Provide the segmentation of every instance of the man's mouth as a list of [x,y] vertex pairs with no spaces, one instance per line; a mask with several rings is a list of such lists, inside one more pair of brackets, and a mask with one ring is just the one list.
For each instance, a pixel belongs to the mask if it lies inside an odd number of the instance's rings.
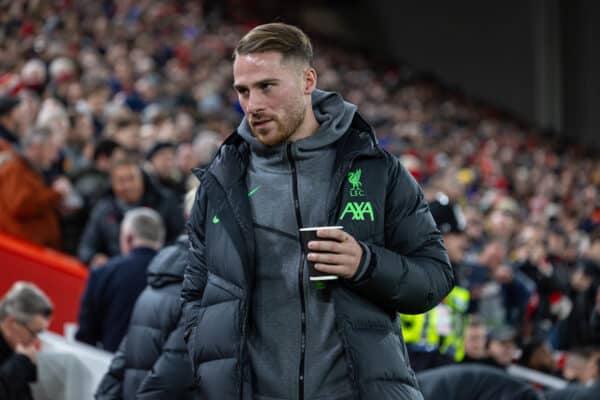
[[263,119],[259,120],[253,120],[251,124],[254,128],[258,128],[263,126],[267,124],[267,123],[271,121],[271,119]]

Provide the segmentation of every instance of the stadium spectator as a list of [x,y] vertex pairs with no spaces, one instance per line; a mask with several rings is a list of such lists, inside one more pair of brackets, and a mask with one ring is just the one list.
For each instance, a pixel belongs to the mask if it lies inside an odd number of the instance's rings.
[[121,255],[110,259],[106,264],[91,271],[81,301],[79,316],[79,328],[76,334],[76,339],[95,346],[100,344],[103,349],[112,352],[116,351],[127,330],[134,305],[139,295],[146,286],[146,275],[147,267],[159,248],[163,245],[165,236],[165,229],[160,215],[152,209],[141,207],[126,211],[121,228],[119,240]]
[[0,231],[16,237],[42,245],[59,249],[61,245],[61,239],[59,221],[59,211],[62,207],[64,211],[70,206],[65,202],[76,193],[66,177],[60,177],[53,182],[51,187],[45,184],[42,172],[56,160],[58,152],[52,133],[46,129],[36,128],[28,132],[22,142],[22,152],[18,152],[7,142],[0,141],[0,213]]
[[465,355],[461,362],[482,362],[487,356],[487,351],[486,346],[488,333],[487,328],[483,320],[476,314],[470,315],[468,323],[465,329],[464,338],[464,349]]
[[503,327],[498,327],[489,332],[486,344],[486,349],[487,357],[480,361],[486,364],[501,369],[505,369],[511,365],[513,359],[516,357],[518,348],[517,343],[517,334],[514,328],[507,326],[501,326]]
[[[199,196],[190,221],[190,255],[182,292],[187,344],[201,394],[206,399],[253,397],[260,398],[421,399],[406,351],[396,313],[423,313],[436,306],[450,291],[455,279],[439,233],[419,187],[399,161],[378,146],[373,130],[352,105],[336,93],[317,90],[317,72],[312,66],[312,47],[307,36],[298,28],[280,23],[259,25],[242,38],[235,50],[234,85],[246,117],[224,144],[205,174],[200,174]],[[321,272],[336,275],[339,280],[329,283],[322,295],[310,283],[298,231],[302,226],[320,226],[333,223],[344,224],[344,230],[319,230],[306,255]]]
[[136,160],[131,158],[125,158],[116,161],[111,168],[111,192],[97,203],[92,211],[79,246],[78,254],[80,259],[92,268],[104,263],[108,258],[119,254],[119,226],[126,211],[132,208],[142,206],[154,209],[161,215],[165,224],[167,234],[166,239],[168,243],[174,240],[183,232],[184,223],[180,207],[175,197],[154,185],[142,170]]
[[548,342],[540,339],[534,339],[522,345],[521,355],[519,359],[519,363],[524,366],[551,375],[558,375],[557,368],[551,346]]
[[[96,400],[121,399],[127,400],[147,397],[184,400],[198,398],[195,390],[191,364],[184,341],[184,327],[181,315],[180,294],[187,257],[188,235],[182,235],[175,244],[164,248],[155,256],[148,267],[147,278],[148,285],[139,297],[134,307],[127,335],[123,340],[96,392]],[[195,197],[195,190],[187,193],[185,200],[185,214],[188,219]]]
[[589,248],[582,256],[575,271],[571,276],[569,295],[572,300],[573,308],[565,319],[559,321],[556,326],[555,341],[556,349],[569,350],[574,348],[598,345],[598,334],[592,329],[598,291],[600,287],[600,233],[593,236]]
[[564,363],[561,373],[563,378],[569,382],[585,384],[586,382],[586,369],[592,354],[591,350],[588,348],[576,348],[566,352]]
[[170,142],[156,142],[150,149],[146,155],[146,160],[149,162],[148,173],[160,187],[171,192],[179,198],[186,192],[182,182],[175,163],[175,155],[176,145]]
[[14,146],[18,145],[20,140],[18,131],[17,130],[17,108],[20,102],[19,98],[14,96],[0,95],[0,144],[3,139]]
[[479,254],[476,262],[466,262],[464,267],[466,283],[471,293],[470,312],[476,312],[486,319],[486,324],[493,328],[507,324],[514,325],[522,320],[532,289],[529,284],[530,280],[521,272],[516,270],[507,263],[507,246],[499,240],[490,240]]
[[41,290],[32,284],[24,282],[16,282],[0,301],[0,399],[7,400],[29,400],[33,398],[28,384],[36,381],[37,372],[36,363],[36,356],[41,346],[37,335],[48,328],[53,310],[51,302]]
[[455,276],[455,286],[439,305],[425,314],[400,315],[404,340],[406,342],[412,367],[415,372],[461,361],[464,356],[464,332],[467,321],[467,313],[470,296],[468,290],[459,284],[460,266],[468,245],[468,240],[465,233],[466,223],[461,207],[452,201],[443,193],[437,193],[434,199],[429,202],[429,208],[439,230],[443,234],[444,242]]
[[110,174],[111,165],[115,164],[119,160],[126,158],[126,153],[118,143],[110,139],[101,139],[96,144],[93,151],[92,164],[72,176],[73,185],[82,196],[85,203],[85,209],[89,212],[96,203],[105,195],[109,193],[111,187]]

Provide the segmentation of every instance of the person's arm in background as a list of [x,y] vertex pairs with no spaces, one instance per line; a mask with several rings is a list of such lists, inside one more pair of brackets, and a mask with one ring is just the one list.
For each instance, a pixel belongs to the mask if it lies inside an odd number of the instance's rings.
[[104,252],[106,251],[101,234],[101,223],[105,216],[104,210],[106,206],[102,200],[93,209],[87,223],[78,248],[78,257],[82,262],[91,267],[98,266],[108,261],[108,257]]
[[160,355],[153,365],[149,373],[142,382],[135,397],[140,400],[163,399],[175,399],[182,398],[192,390],[193,380],[192,366],[186,349],[186,345],[184,341],[184,319],[180,318],[178,325],[168,336],[165,342],[160,344],[162,348]]
[[78,341],[84,342],[94,346],[98,343],[101,337],[101,330],[100,321],[102,317],[98,308],[98,298],[99,294],[97,286],[98,286],[98,274],[100,270],[94,270],[90,272],[84,293],[81,300],[78,319],[79,325],[78,331],[76,332],[75,337]]
[[370,252],[370,262],[358,281],[350,283],[351,287],[362,296],[386,309],[392,309],[397,312],[413,314],[426,312],[435,306],[450,292],[454,285],[453,272],[441,237],[418,184],[396,158],[387,154],[389,171],[385,216],[385,237],[386,247],[362,243]]
[[113,358],[107,372],[103,377],[99,384],[94,397],[97,400],[121,400],[123,397],[123,382],[126,362],[125,355],[127,343],[127,336],[125,336],[121,342],[118,349]]

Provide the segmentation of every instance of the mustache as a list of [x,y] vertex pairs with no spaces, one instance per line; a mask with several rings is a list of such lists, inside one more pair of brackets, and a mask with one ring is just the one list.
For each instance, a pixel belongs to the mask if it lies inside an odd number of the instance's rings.
[[248,121],[251,125],[274,119],[274,118],[275,117],[261,113],[259,114],[252,114],[247,116]]

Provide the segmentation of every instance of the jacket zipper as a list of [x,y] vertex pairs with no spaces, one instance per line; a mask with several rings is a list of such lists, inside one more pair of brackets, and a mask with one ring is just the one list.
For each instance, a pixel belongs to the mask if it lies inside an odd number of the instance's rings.
[[[299,279],[298,281],[301,304],[301,327],[300,350],[300,356],[298,382],[298,400],[304,400],[304,379],[306,340],[306,311],[304,293],[304,253],[302,249],[301,255],[298,275]],[[290,165],[292,175],[294,204],[296,219],[299,228],[303,227],[298,193],[298,185],[296,165],[292,156],[291,143],[287,145],[287,154]],[[301,240],[299,239],[300,244],[302,248]]]

